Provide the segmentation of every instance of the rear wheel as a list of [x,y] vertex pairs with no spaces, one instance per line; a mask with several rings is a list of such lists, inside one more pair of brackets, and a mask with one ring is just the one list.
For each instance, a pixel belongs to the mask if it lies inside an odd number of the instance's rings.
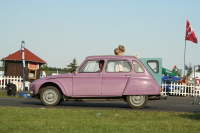
[[44,88],[43,88],[40,94],[40,98],[42,103],[45,105],[49,106],[53,106],[59,104],[59,103],[61,99],[60,91],[55,87],[53,86],[48,86]]
[[126,99],[128,104],[131,108],[138,109],[140,109],[144,107],[144,105],[145,107],[148,101],[148,96],[146,95],[130,95],[129,97],[128,95]]

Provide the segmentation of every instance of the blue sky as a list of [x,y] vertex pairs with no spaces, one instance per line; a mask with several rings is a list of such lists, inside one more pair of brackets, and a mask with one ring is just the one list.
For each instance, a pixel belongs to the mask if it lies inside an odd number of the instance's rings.
[[[0,42],[1,48],[0,53],[0,57],[3,58],[15,52],[20,49],[22,40],[25,40],[25,47],[47,62],[47,66],[65,68],[75,57],[79,65],[87,56],[96,55],[114,55],[113,50],[120,45],[124,45],[126,49],[125,55],[133,55],[137,52],[141,58],[162,58],[164,67],[171,70],[176,65],[178,68],[183,69],[184,63],[184,55],[186,18],[190,22],[197,37],[200,41],[200,19],[199,15],[200,11],[200,0],[144,0],[60,0],[0,0],[0,14],[1,18],[0,25],[0,35],[1,37]],[[200,63],[198,58],[200,54],[200,44],[196,44],[186,40],[186,64],[198,65]]]

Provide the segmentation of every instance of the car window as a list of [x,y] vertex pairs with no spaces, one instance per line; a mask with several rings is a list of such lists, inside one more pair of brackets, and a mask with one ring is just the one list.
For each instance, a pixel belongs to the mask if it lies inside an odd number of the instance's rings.
[[131,71],[131,67],[129,63],[127,61],[121,60],[112,60],[108,61],[106,69],[106,72],[130,72]]
[[148,61],[147,63],[151,69],[154,73],[158,73],[159,72],[158,61],[154,60],[150,60],[152,61]]
[[136,61],[131,62],[133,63],[134,67],[134,71],[137,73],[143,73],[144,71],[143,67]]
[[83,66],[77,71],[80,73],[95,73],[99,71],[99,62],[101,61],[95,61],[97,60],[93,61],[89,61],[85,62]]

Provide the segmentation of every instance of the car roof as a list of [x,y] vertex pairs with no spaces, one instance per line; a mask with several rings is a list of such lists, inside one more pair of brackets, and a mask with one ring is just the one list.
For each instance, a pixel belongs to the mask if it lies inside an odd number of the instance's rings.
[[109,59],[107,58],[112,59],[138,59],[134,56],[124,55],[123,56],[113,55],[98,55],[96,56],[89,56],[85,58],[88,59],[96,59],[100,58],[103,59],[101,58],[105,59]]

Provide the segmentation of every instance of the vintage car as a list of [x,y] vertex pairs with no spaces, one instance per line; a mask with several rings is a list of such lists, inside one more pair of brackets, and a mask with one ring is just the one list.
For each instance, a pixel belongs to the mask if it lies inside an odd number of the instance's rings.
[[128,104],[132,108],[143,108],[147,104],[148,100],[148,96],[160,96],[161,87],[162,67],[162,58],[143,58],[139,59],[133,56],[113,56],[88,56],[78,68],[73,73],[69,73],[57,75],[50,76],[43,78],[37,80],[31,83],[30,88],[33,92],[33,96],[41,100],[44,105],[56,105],[64,101],[75,99],[83,100],[86,99],[124,99]]

